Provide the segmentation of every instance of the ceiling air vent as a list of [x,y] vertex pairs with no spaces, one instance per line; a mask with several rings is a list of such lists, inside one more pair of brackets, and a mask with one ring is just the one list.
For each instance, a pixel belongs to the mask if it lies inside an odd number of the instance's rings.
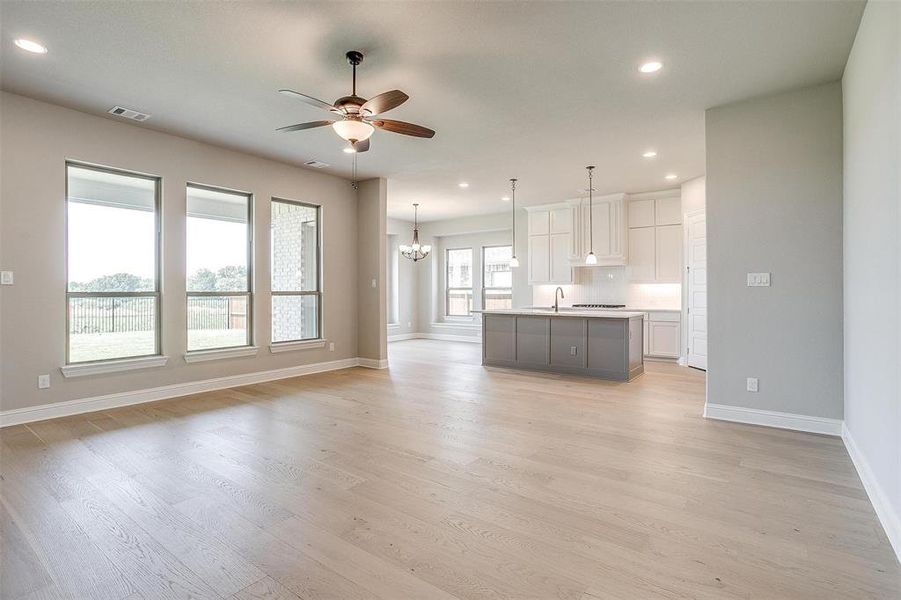
[[149,119],[151,115],[123,107],[119,106],[115,106],[109,110],[107,113],[141,122]]
[[324,168],[330,166],[329,164],[319,161],[315,160],[311,160],[304,163],[304,165],[310,167],[319,169]]

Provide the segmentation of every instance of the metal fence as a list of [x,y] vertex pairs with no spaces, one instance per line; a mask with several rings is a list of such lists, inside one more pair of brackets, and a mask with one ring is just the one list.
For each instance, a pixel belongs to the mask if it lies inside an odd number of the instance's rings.
[[[155,329],[156,313],[156,299],[152,297],[78,297],[69,299],[69,331],[74,334],[149,331]],[[188,328],[192,330],[242,329],[246,327],[246,313],[247,301],[246,297],[189,297],[188,302]]]
[[156,299],[152,297],[78,297],[69,299],[69,333],[106,333],[153,330],[155,326]]
[[241,329],[246,328],[246,316],[247,298],[242,296],[221,297],[203,296],[193,296],[188,298],[188,330],[208,330]]

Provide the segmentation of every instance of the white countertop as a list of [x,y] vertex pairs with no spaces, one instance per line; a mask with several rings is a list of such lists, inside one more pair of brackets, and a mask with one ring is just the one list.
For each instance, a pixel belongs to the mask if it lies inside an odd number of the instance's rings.
[[[594,310],[637,312],[677,312],[681,313],[682,309],[679,307],[656,307],[652,308],[628,306],[620,308],[598,309],[575,309],[570,306],[565,307],[561,306],[560,309],[569,311],[576,310]],[[547,310],[548,307],[542,306],[530,306],[525,308],[530,309]]]
[[584,310],[561,307],[558,313],[552,309],[534,308],[508,309],[480,310],[472,310],[473,313],[508,315],[540,316],[563,317],[595,318],[620,319],[626,319],[634,317],[643,316],[642,312],[622,310]]

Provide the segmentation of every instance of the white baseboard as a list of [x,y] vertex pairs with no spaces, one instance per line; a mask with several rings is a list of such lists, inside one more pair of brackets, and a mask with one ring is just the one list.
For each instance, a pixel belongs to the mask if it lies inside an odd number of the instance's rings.
[[131,391],[73,400],[32,407],[0,411],[0,427],[4,427],[55,418],[126,406],[246,385],[359,366],[368,366],[361,363],[372,359],[353,358],[316,363],[280,369],[256,372]]
[[402,334],[398,334],[390,335],[387,337],[388,342],[405,341],[403,340],[417,339],[419,335],[418,333],[406,333]]
[[359,364],[357,365],[365,368],[376,369],[384,369],[388,368],[388,359],[380,359],[362,358],[362,357],[357,359]]
[[841,437],[866,491],[871,503],[896,554],[897,559],[901,564],[901,516],[894,509],[888,496],[873,473],[866,459],[859,449],[844,422],[841,431]]
[[838,436],[842,434],[842,420],[819,417],[725,405],[706,403],[703,417],[713,419],[801,431],[806,432]]
[[474,343],[481,343],[481,335],[477,336],[467,336],[448,334],[426,333],[410,333],[408,334],[399,334],[395,336],[389,336],[387,341],[391,342],[415,339],[425,339]]
[[425,333],[419,334],[422,339],[463,342],[474,343],[481,343],[481,336],[467,336],[447,334]]

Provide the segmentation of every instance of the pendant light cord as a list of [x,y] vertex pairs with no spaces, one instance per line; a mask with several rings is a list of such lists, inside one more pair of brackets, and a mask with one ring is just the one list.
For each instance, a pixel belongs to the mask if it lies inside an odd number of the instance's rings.
[[593,187],[592,180],[594,165],[586,167],[588,171],[589,185],[589,223],[590,245],[590,253],[593,254]]
[[515,243],[515,200],[516,178],[511,178],[511,191],[512,213],[512,256],[515,257],[516,256]]

